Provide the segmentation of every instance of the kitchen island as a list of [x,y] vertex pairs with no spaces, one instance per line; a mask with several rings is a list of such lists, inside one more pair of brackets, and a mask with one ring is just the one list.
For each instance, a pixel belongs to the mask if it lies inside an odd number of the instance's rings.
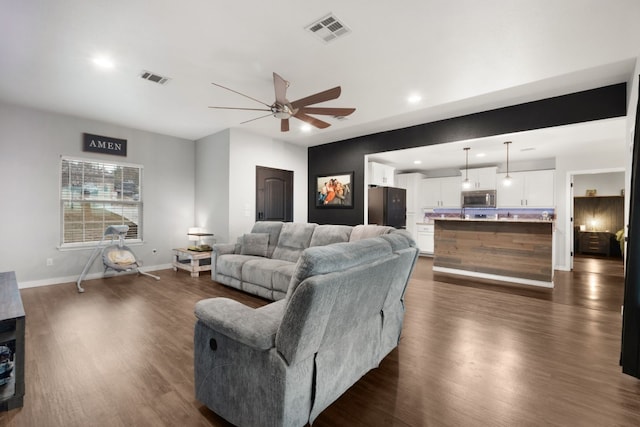
[[546,287],[553,287],[553,235],[554,227],[552,221],[530,220],[504,220],[435,218],[433,271]]

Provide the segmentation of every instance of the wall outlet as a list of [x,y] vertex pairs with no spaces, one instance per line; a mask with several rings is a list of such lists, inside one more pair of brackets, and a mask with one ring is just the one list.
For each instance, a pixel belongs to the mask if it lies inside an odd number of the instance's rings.
[[46,265],[49,266],[53,266],[54,263],[52,258],[47,258],[46,261]]

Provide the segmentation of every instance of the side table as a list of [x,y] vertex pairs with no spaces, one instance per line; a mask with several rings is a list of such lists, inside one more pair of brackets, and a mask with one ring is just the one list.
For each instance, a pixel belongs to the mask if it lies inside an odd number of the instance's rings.
[[202,271],[211,271],[211,251],[194,251],[184,248],[173,249],[173,259],[172,263],[174,272],[180,269],[188,271],[191,273],[191,277],[199,277],[199,273]]

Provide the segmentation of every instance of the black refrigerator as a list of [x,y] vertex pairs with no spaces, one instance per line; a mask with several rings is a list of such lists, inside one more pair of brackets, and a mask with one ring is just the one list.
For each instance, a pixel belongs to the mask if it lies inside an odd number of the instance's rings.
[[405,228],[406,224],[406,190],[402,188],[388,187],[371,187],[368,191],[368,223],[372,224],[392,226],[396,228]]

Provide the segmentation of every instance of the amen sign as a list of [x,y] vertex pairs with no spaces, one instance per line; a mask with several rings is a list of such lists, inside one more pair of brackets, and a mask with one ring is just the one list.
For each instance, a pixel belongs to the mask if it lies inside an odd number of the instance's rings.
[[84,133],[83,136],[83,151],[94,152],[123,156],[127,156],[127,140],[108,137]]

